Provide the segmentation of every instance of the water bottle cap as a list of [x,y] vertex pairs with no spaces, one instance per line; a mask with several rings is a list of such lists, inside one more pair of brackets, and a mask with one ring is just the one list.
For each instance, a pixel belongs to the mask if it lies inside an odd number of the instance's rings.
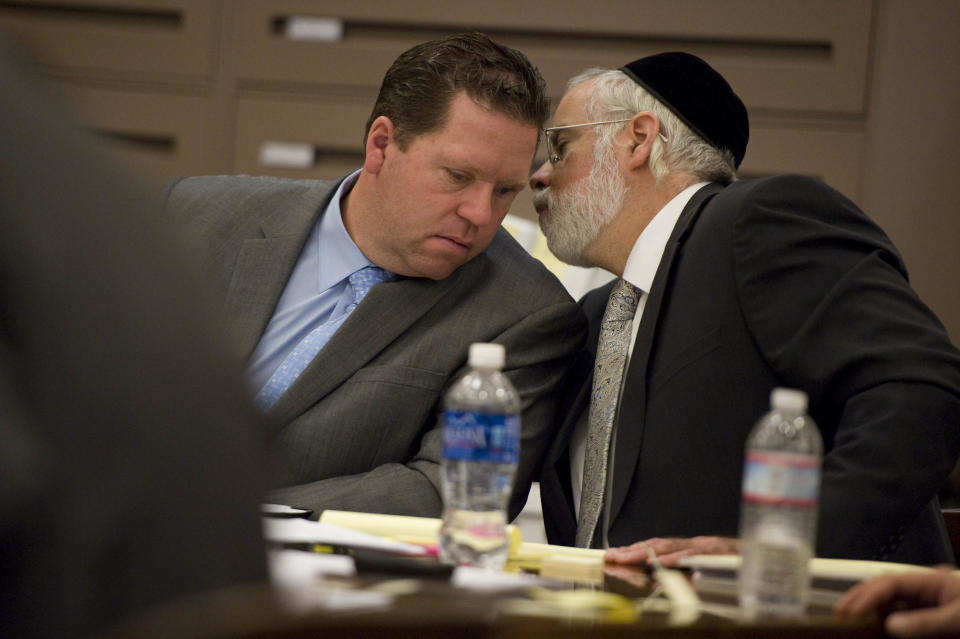
[[770,404],[772,409],[798,413],[802,413],[806,412],[808,404],[808,397],[806,393],[800,390],[785,388],[776,388],[771,392],[770,399]]
[[468,362],[471,367],[502,369],[505,361],[505,349],[503,345],[492,343],[474,343],[470,345],[469,354],[469,358]]

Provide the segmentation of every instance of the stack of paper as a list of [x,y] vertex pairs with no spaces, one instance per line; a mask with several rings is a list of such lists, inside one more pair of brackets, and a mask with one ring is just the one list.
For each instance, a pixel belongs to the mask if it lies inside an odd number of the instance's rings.
[[325,545],[334,548],[361,548],[399,554],[419,556],[427,555],[428,551],[421,545],[406,543],[342,526],[296,518],[292,519],[262,518],[264,538],[269,542],[284,544],[306,544]]
[[[544,559],[548,559],[552,576],[574,578],[583,575],[595,576],[598,572],[602,573],[604,550],[588,549],[523,542],[518,527],[511,525],[507,527],[510,543],[508,558],[509,566],[514,569],[539,570]],[[441,524],[441,519],[326,510],[320,517],[321,522],[411,544],[418,544],[427,548],[435,548]]]

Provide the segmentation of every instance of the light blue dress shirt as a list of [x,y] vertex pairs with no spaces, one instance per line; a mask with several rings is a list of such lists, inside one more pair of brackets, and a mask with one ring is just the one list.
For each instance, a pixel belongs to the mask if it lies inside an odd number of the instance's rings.
[[308,238],[276,307],[275,311],[247,365],[248,386],[254,394],[258,392],[296,345],[317,326],[341,314],[352,301],[352,294],[348,289],[347,279],[350,274],[372,264],[351,239],[344,226],[342,218],[341,201],[354,185],[360,173],[359,169],[343,181]]

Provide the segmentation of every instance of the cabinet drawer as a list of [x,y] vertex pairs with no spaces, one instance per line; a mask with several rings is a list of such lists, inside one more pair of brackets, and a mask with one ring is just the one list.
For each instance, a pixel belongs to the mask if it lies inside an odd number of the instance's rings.
[[65,101],[72,106],[76,119],[85,126],[103,135],[112,148],[142,172],[159,180],[168,180],[175,177],[209,173],[217,169],[208,154],[210,129],[209,124],[213,118],[211,105],[205,97],[121,90],[112,90],[73,86],[64,86],[63,91]]
[[171,81],[196,81],[211,77],[213,70],[214,43],[218,34],[218,2],[207,0],[33,0],[29,2],[0,2],[0,25],[41,57],[42,62],[59,72],[144,81],[143,73]]
[[365,124],[373,102],[365,99],[292,97],[288,98],[245,96],[238,99],[237,128],[237,140],[234,158],[234,171],[238,173],[265,174],[292,177],[334,179],[360,167],[363,159],[362,144]]
[[[400,52],[419,42],[460,30],[483,30],[504,43],[524,51],[543,73],[552,96],[559,96],[568,77],[589,66],[617,67],[643,55],[670,50],[686,50],[705,58],[726,76],[750,108],[863,114],[864,110],[872,5],[870,0],[729,0],[719,3],[708,0],[661,0],[585,3],[580,0],[489,0],[483,3],[436,3],[431,0],[408,0],[400,4],[330,0],[320,3],[303,0],[278,0],[270,3],[240,0],[231,4],[237,35],[232,52],[241,82],[312,84],[364,88],[375,92],[386,69]],[[318,30],[318,39],[305,38],[289,26],[303,19],[329,19],[334,27]]]

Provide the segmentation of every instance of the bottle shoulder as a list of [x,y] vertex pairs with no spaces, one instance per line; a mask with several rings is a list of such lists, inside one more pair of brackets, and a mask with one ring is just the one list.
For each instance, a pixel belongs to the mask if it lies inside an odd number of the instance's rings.
[[447,409],[459,409],[463,410],[480,409],[494,409],[498,412],[519,412],[521,405],[518,394],[509,379],[500,371],[489,369],[473,369],[454,383],[446,394],[444,404]]
[[771,411],[761,418],[750,433],[747,442],[747,448],[757,450],[774,450],[816,455],[822,455],[822,438],[814,421],[808,414],[777,411]]

